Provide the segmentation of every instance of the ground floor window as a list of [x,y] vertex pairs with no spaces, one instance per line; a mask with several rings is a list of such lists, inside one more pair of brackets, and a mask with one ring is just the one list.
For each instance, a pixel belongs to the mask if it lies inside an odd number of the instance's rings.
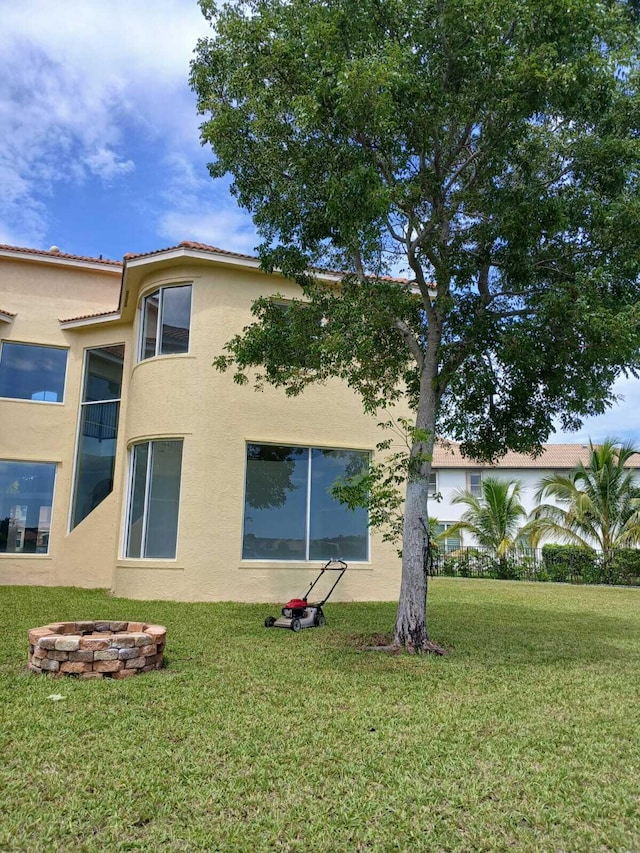
[[247,452],[242,559],[289,560],[315,560],[340,559],[358,561],[368,561],[368,515],[365,509],[350,510],[331,497],[330,488],[338,478],[357,474],[368,467],[369,456],[367,452],[353,450],[323,449],[263,444],[248,444]]
[[56,465],[53,463],[41,463],[0,460],[0,552],[9,553],[48,553]]
[[175,558],[177,538],[183,440],[156,440],[135,445],[132,450],[130,472],[130,493],[126,537],[125,556],[132,558]]
[[447,535],[446,532],[456,522],[439,522],[436,526],[436,534],[444,534],[441,539],[438,540],[439,547],[446,553],[450,553],[459,550],[462,546],[462,541],[460,533],[458,533],[452,536]]

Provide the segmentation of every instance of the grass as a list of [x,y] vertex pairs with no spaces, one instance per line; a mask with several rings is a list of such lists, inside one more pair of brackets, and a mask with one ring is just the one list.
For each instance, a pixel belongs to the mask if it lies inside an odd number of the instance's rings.
[[[345,851],[640,851],[640,590],[436,578],[430,585],[430,634],[453,651],[447,658],[396,656],[364,651],[365,637],[392,628],[394,604],[327,604],[328,627],[299,633],[261,627],[274,606],[145,602],[114,599],[105,592],[62,588],[2,587],[0,605],[0,852],[81,851]],[[53,621],[97,618],[155,621],[167,625],[167,669],[124,681],[56,679],[26,673],[27,629]]]

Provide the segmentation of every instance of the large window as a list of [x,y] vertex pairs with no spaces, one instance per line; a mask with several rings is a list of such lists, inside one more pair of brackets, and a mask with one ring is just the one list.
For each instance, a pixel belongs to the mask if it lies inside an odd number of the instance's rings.
[[340,559],[362,561],[368,560],[368,515],[364,509],[349,510],[332,497],[329,491],[338,478],[357,474],[368,467],[369,454],[361,451],[306,448],[260,444],[248,444],[247,457],[243,542],[243,559],[282,560],[313,560]]
[[191,297],[192,289],[191,284],[160,288],[144,298],[142,305],[142,333],[139,359],[143,360],[159,355],[185,353],[189,351],[190,324],[191,318]]
[[114,345],[86,351],[85,368],[80,418],[80,427],[76,458],[76,468],[71,523],[72,530],[77,525],[112,492],[124,354],[124,345]]
[[0,553],[48,553],[56,465],[52,463],[40,463],[16,461],[0,461]]
[[4,341],[0,353],[0,397],[47,402],[63,402],[67,357],[67,350],[53,347],[13,343]]
[[125,555],[132,558],[175,558],[177,537],[183,441],[179,440],[159,440],[135,445],[132,450],[130,476],[131,480]]

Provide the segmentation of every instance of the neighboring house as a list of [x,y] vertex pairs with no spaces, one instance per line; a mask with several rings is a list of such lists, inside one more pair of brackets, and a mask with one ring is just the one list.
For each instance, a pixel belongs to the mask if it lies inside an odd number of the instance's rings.
[[[254,258],[187,241],[178,246],[125,258],[120,262],[0,245],[0,584],[68,585],[109,588],[125,597],[200,600],[279,601],[303,592],[321,563],[332,557],[346,559],[350,567],[335,596],[344,600],[380,600],[397,598],[401,568],[395,547],[367,528],[366,511],[351,512],[330,498],[327,489],[340,473],[366,463],[380,439],[376,417],[365,416],[359,399],[339,380],[312,387],[296,399],[268,386],[260,393],[234,383],[232,373],[220,374],[211,365],[228,339],[252,321],[251,304],[258,296],[278,292],[285,301],[300,294],[298,286],[278,275],[267,276]],[[462,510],[449,502],[455,487],[477,486],[484,470],[441,445],[435,458],[434,488],[444,499],[429,508],[442,522],[456,521]],[[574,445],[536,461],[508,455],[500,469],[505,477],[519,476],[532,486],[544,470],[571,468],[578,454]],[[340,276],[327,273],[324,279],[338,284]]]
[[[508,452],[494,467],[473,462],[462,455],[457,444],[453,442],[442,442],[437,444],[434,453],[431,482],[433,498],[429,504],[429,514],[438,519],[442,527],[446,528],[461,518],[467,507],[452,502],[457,492],[467,489],[477,496],[482,496],[481,485],[483,477],[492,476],[507,480],[519,480],[522,485],[521,501],[528,513],[536,506],[535,495],[542,477],[556,473],[567,474],[580,462],[588,465],[589,457],[588,444],[547,444],[540,455],[535,458],[522,453]],[[467,534],[445,540],[446,550],[454,550],[462,545],[474,545],[473,539]],[[640,456],[633,456],[633,466],[640,479]]]

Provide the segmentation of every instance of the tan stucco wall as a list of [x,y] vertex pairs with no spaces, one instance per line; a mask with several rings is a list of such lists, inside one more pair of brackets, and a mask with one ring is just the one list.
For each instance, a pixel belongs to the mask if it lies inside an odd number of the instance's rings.
[[[363,414],[359,400],[340,382],[314,387],[293,400],[271,387],[261,393],[234,384],[230,374],[218,374],[210,364],[228,338],[251,321],[250,304],[259,295],[278,291],[289,297],[300,294],[294,284],[255,271],[211,262],[186,261],[169,265],[149,264],[150,273],[130,275],[127,322],[62,330],[57,320],[116,307],[120,277],[88,271],[84,278],[34,264],[28,275],[15,273],[16,263],[6,278],[0,266],[0,309],[19,314],[11,325],[0,324],[0,338],[70,347],[64,405],[0,400],[0,458],[56,461],[58,465],[49,555],[0,555],[0,583],[37,583],[111,587],[116,594],[132,597],[194,600],[280,601],[303,592],[321,563],[284,563],[242,562],[241,553],[246,441],[371,450],[381,438],[374,419]],[[123,341],[126,345],[118,452],[113,493],[69,534],[68,525],[84,349]],[[142,440],[176,437],[184,440],[177,556],[175,560],[123,559],[122,546],[129,447]],[[193,282],[190,354],[155,358],[134,364],[140,314],[131,310],[143,296],[161,285]],[[336,600],[379,600],[397,597],[400,576],[399,561],[394,547],[371,535],[370,563],[353,564],[334,595]]]
[[0,584],[59,584],[89,587],[108,587],[111,583],[116,552],[114,532],[119,527],[120,483],[116,482],[116,490],[80,526],[69,534],[68,528],[79,404],[85,348],[118,342],[128,342],[132,331],[126,328],[90,326],[82,330],[64,330],[58,319],[116,309],[120,286],[120,270],[90,271],[60,265],[2,259],[0,263],[0,310],[16,314],[12,323],[0,323],[0,340],[57,346],[68,350],[64,397],[63,403],[53,403],[0,399],[0,458],[7,460],[57,462],[49,552],[45,554],[18,554],[0,553]]
[[[262,392],[234,384],[231,374],[220,374],[212,368],[212,362],[230,336],[251,321],[250,304],[258,295],[277,291],[288,297],[300,295],[295,285],[257,272],[225,268],[211,264],[206,268],[187,265],[174,267],[169,278],[164,270],[143,280],[139,293],[143,295],[163,284],[193,282],[192,323],[189,355],[165,356],[137,363],[131,374],[125,434],[128,444],[154,437],[184,437],[182,488],[176,561],[118,560],[114,585],[115,593],[136,597],[153,597],[205,600],[277,601],[302,593],[319,566],[319,561],[270,563],[241,561],[241,553],[246,443],[250,441],[312,446],[373,450],[380,439],[375,418],[366,417],[354,395],[339,381],[311,388],[298,398],[286,398],[283,392],[268,387]],[[336,592],[336,600],[385,599],[398,595],[399,565],[395,549],[372,536],[370,563],[353,565]]]

